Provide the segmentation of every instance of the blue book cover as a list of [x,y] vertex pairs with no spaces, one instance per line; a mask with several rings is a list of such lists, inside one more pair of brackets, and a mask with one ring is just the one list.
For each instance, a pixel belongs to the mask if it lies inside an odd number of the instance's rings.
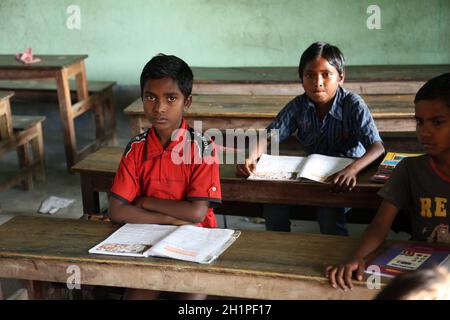
[[402,273],[419,269],[428,268],[436,266],[444,263],[449,259],[450,251],[450,247],[442,246],[437,246],[414,244],[394,243],[372,260],[367,263],[367,268],[375,265],[379,267],[380,271],[380,275],[388,277],[393,277]]

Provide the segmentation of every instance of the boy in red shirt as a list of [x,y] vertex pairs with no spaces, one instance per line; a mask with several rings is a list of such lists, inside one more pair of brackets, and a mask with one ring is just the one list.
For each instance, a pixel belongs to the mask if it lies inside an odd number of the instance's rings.
[[[217,226],[212,207],[221,202],[219,167],[213,144],[205,139],[201,134],[189,128],[183,114],[190,107],[192,100],[193,73],[187,64],[178,57],[160,54],[152,58],[145,66],[141,74],[140,83],[145,115],[152,124],[151,128],[133,138],[127,146],[112,185],[109,210],[111,220],[120,223],[139,223],[172,224],[176,225],[191,224],[212,228]],[[161,292],[148,290],[128,289],[125,298],[136,299],[157,298]],[[185,294],[180,298],[205,298],[201,295]]]

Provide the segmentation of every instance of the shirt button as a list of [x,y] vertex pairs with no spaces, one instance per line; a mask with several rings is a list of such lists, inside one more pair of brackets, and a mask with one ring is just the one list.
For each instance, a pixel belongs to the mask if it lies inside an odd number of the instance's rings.
[[215,192],[217,189],[214,185],[211,190]]

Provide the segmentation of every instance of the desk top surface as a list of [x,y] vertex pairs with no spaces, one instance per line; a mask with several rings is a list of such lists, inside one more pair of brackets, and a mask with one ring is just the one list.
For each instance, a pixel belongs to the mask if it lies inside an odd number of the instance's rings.
[[[195,83],[289,83],[299,83],[298,70],[298,66],[290,66],[288,67],[192,67]],[[345,81],[353,82],[386,81],[426,81],[437,75],[450,71],[450,64],[443,65],[380,65],[358,66],[347,66],[345,71],[346,75]]]
[[73,64],[81,61],[87,58],[89,55],[35,55],[36,58],[40,58],[42,61],[32,64],[24,64],[21,62],[16,60],[14,54],[0,54],[0,69],[11,69],[30,70],[53,69],[58,69],[69,66]]
[[289,279],[310,279],[319,278],[325,280],[324,272],[326,265],[339,263],[352,252],[357,245],[358,239],[349,237],[328,236],[312,234],[288,233],[257,231],[243,231],[240,237],[219,257],[217,261],[209,265],[204,265],[171,259],[157,258],[139,258],[89,254],[88,250],[105,239],[120,226],[104,222],[70,219],[42,217],[17,216],[0,226],[0,258],[16,259],[20,265],[20,260],[25,259],[53,261],[69,261],[75,264],[79,262],[127,266],[131,268],[136,265],[163,268],[167,270],[176,270],[203,272],[219,272],[232,275],[241,273]]
[[[245,95],[194,95],[192,105],[185,114],[187,118],[210,117],[215,117],[239,118],[244,117],[253,118],[275,118],[278,113],[295,96],[285,96],[281,95],[277,96]],[[390,118],[410,116],[414,117],[414,95],[362,95],[362,97],[368,105],[371,112],[374,118],[381,117]],[[126,115],[144,116],[143,103],[140,98],[123,110]]]

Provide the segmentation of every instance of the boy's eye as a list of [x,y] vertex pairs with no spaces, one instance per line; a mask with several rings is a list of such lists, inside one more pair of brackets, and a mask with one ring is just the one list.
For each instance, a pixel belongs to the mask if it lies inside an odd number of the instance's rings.
[[145,96],[145,100],[150,101],[154,101],[157,99],[153,96]]
[[433,125],[438,126],[442,124],[444,122],[441,120],[436,119],[432,121]]
[[169,96],[168,99],[169,102],[174,102],[176,99],[176,97],[174,96]]
[[419,125],[423,125],[423,121],[420,119],[416,119],[416,124]]

